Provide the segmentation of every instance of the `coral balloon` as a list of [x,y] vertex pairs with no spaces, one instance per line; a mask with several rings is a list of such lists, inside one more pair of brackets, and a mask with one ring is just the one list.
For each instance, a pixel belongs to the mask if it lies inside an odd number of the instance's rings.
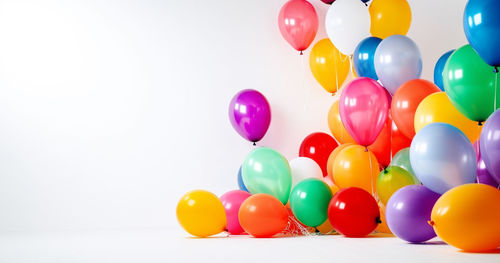
[[411,138],[415,135],[415,130],[414,126],[415,120],[415,113],[421,101],[431,94],[441,91],[438,87],[429,81],[421,79],[415,79],[404,83],[395,93],[391,105],[391,114],[394,121],[397,126],[406,137]]
[[320,132],[316,132],[309,135],[303,140],[300,146],[299,153],[299,157],[307,157],[313,159],[320,167],[324,176],[328,175],[327,169],[327,165],[328,159],[331,153],[339,144],[329,135],[325,133]]
[[244,200],[245,200],[252,195],[246,191],[238,190],[234,190],[226,193],[220,197],[220,199],[225,209],[227,220],[227,231],[231,234],[237,235],[243,233],[244,231],[240,225],[238,217],[238,212],[240,207]]
[[328,125],[331,132],[334,138],[341,144],[351,143],[355,143],[354,139],[352,138],[345,128],[340,116],[339,107],[339,100],[336,100],[332,105],[328,113]]
[[290,0],[282,6],[279,13],[278,20],[279,29],[284,39],[295,49],[302,52],[303,50],[307,49],[314,39],[318,29],[318,19],[317,14],[313,6],[308,2],[304,0]]
[[292,189],[296,185],[301,181],[308,178],[314,178],[322,180],[323,176],[322,171],[318,164],[313,160],[309,158],[305,157],[297,157],[299,158],[292,159],[289,163],[291,171],[292,177]]
[[380,212],[376,201],[370,194],[361,188],[352,187],[350,188],[342,189],[333,197],[329,204],[328,211],[328,217],[333,227],[342,234],[348,237],[362,237],[367,235],[374,231],[380,221]]
[[379,171],[379,166],[376,157],[371,151],[367,151],[364,147],[357,145],[351,145],[340,151],[334,161],[332,168],[332,175],[335,183],[339,188],[356,187],[362,188],[368,192],[373,193],[375,192],[375,185]]
[[370,31],[373,36],[384,39],[385,38],[392,35],[406,35],[411,25],[411,15],[412,17],[410,6],[406,0],[373,0],[369,8],[371,20],[371,26]]
[[310,53],[309,62],[310,70],[315,78],[328,93],[336,93],[340,88],[344,82],[350,70],[350,63],[348,57],[340,53],[331,42],[328,38],[321,40],[314,45]]
[[176,213],[178,221],[184,230],[186,230],[191,235],[199,237],[206,237],[217,234],[225,230],[227,221],[224,206],[217,196],[207,191],[201,190],[195,190],[187,193],[182,197],[177,206]]
[[438,92],[428,96],[420,103],[415,112],[414,125],[416,133],[417,132],[428,124],[437,122],[450,124],[462,131],[469,139],[473,143],[478,139],[481,133],[482,127],[475,122],[469,119],[457,110],[450,101],[445,92]]
[[322,180],[314,178],[309,178],[300,182],[294,187],[290,196],[290,206],[294,214],[300,222],[307,226],[316,227],[322,224],[327,218],[327,211],[329,203],[332,197],[332,194],[329,186]]
[[244,201],[241,205],[238,215],[240,224],[245,231],[254,237],[261,238],[271,237],[281,232],[286,228],[288,220],[288,215],[287,210],[283,204],[279,200],[272,196],[267,194],[255,194]]
[[365,146],[372,144],[380,133],[387,119],[390,103],[383,87],[374,80],[366,77],[362,77],[354,80],[345,87],[341,94],[339,102],[339,110],[342,122],[349,133],[358,144]]
[[347,144],[342,144],[335,148],[330,155],[327,162],[327,172],[329,176],[333,183],[332,170],[335,159],[340,151],[341,151],[348,146],[353,145],[355,144],[351,143],[345,143]]
[[389,200],[394,193],[398,190],[406,186],[420,183],[419,182],[418,179],[402,168],[395,166],[389,166],[380,173],[378,177],[376,185],[377,193],[381,201],[385,206]]
[[239,92],[233,97],[229,105],[229,119],[234,129],[244,138],[254,143],[261,140],[266,133],[269,127],[271,119],[271,113],[270,106],[266,98],[259,92],[255,90],[247,89]]
[[464,251],[477,252],[492,250],[500,246],[500,190],[484,184],[465,184],[452,189],[441,196],[432,209],[431,220],[430,224],[434,227],[436,234],[445,242]]

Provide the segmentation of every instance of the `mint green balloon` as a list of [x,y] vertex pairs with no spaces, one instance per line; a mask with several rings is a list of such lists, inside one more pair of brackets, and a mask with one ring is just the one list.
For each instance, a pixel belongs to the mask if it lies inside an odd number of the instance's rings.
[[293,213],[300,222],[306,226],[315,227],[319,226],[327,220],[328,216],[327,214],[329,203],[332,197],[332,193],[329,186],[321,180],[314,178],[309,178],[299,182],[293,189],[290,198],[290,206]]
[[[494,68],[483,61],[470,45],[465,45],[453,52],[447,61],[443,73],[443,82],[446,93],[453,105],[463,114],[468,118],[475,121],[482,122],[486,120],[495,109],[494,103],[495,99],[495,79],[499,76],[493,72]],[[497,92],[496,97],[497,103],[495,108],[500,108],[500,92]]]
[[264,193],[269,194],[277,198],[285,205],[288,201],[292,182],[291,171],[287,160],[280,153],[270,148],[262,147],[254,150],[248,155],[242,165],[242,178],[245,185],[251,194]]
[[407,171],[411,175],[416,178],[415,174],[412,168],[409,157],[409,152],[410,148],[408,147],[402,149],[395,154],[390,164],[390,166],[395,166],[400,167]]

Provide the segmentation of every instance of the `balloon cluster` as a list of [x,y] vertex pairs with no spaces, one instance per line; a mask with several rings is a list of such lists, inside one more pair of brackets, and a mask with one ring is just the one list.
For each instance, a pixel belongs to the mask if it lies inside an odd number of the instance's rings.
[[[337,93],[350,70],[358,77],[345,85],[328,112],[328,124],[332,135],[320,132],[311,133],[300,144],[298,157],[289,161],[274,149],[259,146],[247,155],[238,173],[239,190],[230,191],[218,198],[209,192],[198,190],[187,193],[178,204],[177,217],[183,228],[192,235],[203,237],[226,231],[232,234],[247,233],[255,237],[269,237],[287,234],[304,235],[315,231],[323,234],[337,232],[348,237],[363,237],[375,231],[394,234],[407,242],[420,243],[438,236],[447,243],[465,251],[486,251],[500,247],[500,113],[497,109],[497,86],[500,55],[496,47],[500,46],[500,7],[495,0],[469,0],[464,13],[464,28],[469,44],[443,54],[434,67],[434,83],[421,79],[422,59],[417,45],[405,35],[410,27],[411,11],[406,0],[373,0],[368,7],[363,0],[321,0],[330,5],[324,26],[330,39],[319,40],[310,51],[310,67],[313,75],[328,92]],[[243,90],[234,96],[229,107],[229,117],[232,125],[241,136],[255,144],[265,135],[271,120],[271,111],[267,99],[257,90]],[[318,29],[318,19],[313,6],[305,0],[289,0],[279,12],[279,28],[284,38],[297,50],[302,52],[312,43]]]

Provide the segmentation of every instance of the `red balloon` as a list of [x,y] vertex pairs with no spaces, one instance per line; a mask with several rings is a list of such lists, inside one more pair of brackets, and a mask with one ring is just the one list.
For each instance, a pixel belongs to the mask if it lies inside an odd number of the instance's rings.
[[301,157],[307,157],[313,159],[320,167],[323,173],[323,177],[327,176],[327,167],[328,159],[331,153],[338,145],[338,144],[333,137],[325,133],[320,132],[316,132],[309,135],[303,140],[300,146],[299,155]]
[[378,161],[381,166],[385,167],[389,166],[392,158],[398,151],[402,149],[410,146],[411,140],[402,134],[393,121],[390,114],[388,117],[384,127],[374,143],[367,148],[374,153]]
[[313,6],[308,2],[304,0],[291,0],[283,5],[279,13],[278,22],[280,31],[285,40],[294,48],[302,53],[303,50],[307,49],[314,39],[318,29],[318,16]]
[[342,234],[348,237],[362,237],[367,235],[374,231],[377,226],[380,222],[380,212],[376,200],[366,191],[360,188],[354,187],[339,190],[330,202],[328,210],[328,217],[333,227]]
[[417,107],[424,98],[433,93],[442,91],[434,84],[426,80],[420,79],[414,79],[405,83],[398,88],[393,97],[391,105],[391,113],[394,121],[402,133],[408,138],[412,139],[415,135],[414,122],[414,118]]
[[336,1],[334,0],[320,0],[326,4],[331,4]]

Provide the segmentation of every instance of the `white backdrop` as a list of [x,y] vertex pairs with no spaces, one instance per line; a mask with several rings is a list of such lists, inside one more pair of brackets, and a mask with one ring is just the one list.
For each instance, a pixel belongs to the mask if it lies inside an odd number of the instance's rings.
[[[296,157],[301,140],[312,131],[328,131],[326,116],[333,99],[315,82],[308,68],[308,51],[301,57],[282,39],[277,26],[278,12],[285,0],[168,1],[152,0],[118,1],[9,0],[0,3],[0,232],[35,231],[54,231],[166,227],[175,223],[175,205],[182,194],[192,189],[208,189],[219,195],[237,187],[236,175],[240,164],[252,146],[233,131],[227,116],[227,105],[232,96],[241,89],[251,88],[260,90],[271,103],[273,118],[268,134],[260,144],[273,147],[290,159]],[[431,80],[434,64],[442,53],[467,43],[462,28],[462,15],[466,0],[410,0],[413,18],[409,34],[420,47],[424,63],[423,78]],[[311,0],[322,22],[328,6],[317,0]],[[321,21],[316,41],[327,36]]]

